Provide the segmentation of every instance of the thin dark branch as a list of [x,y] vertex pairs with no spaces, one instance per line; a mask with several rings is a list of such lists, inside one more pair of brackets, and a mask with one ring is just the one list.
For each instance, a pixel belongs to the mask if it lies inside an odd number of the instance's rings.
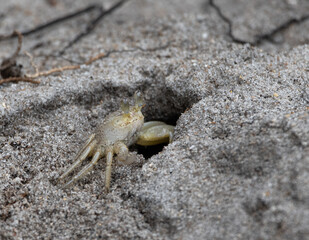
[[[21,32],[22,35],[25,36],[33,34],[52,26],[58,24],[62,22],[78,16],[83,14],[94,10],[97,9],[101,11],[102,11],[102,6],[95,4],[87,7],[71,14],[61,17],[51,21],[44,24],[42,24],[32,29]],[[0,38],[0,40],[4,40],[12,38],[16,36],[8,35],[1,35]]]
[[100,10],[100,14],[94,19],[92,20],[83,32],[82,32],[78,35],[63,48],[59,53],[59,55],[62,55],[67,49],[71,47],[85,36],[91,33],[91,32],[104,17],[112,13],[119,8],[126,2],[129,0],[122,0],[115,4],[107,10],[103,10],[103,9]]

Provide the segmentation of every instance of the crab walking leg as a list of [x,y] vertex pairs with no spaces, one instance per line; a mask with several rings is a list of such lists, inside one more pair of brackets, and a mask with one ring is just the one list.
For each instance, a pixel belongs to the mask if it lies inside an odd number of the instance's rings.
[[99,160],[101,155],[101,151],[96,151],[90,163],[87,165],[76,175],[68,182],[62,187],[65,188],[69,186],[74,183],[81,178],[91,170],[98,161]]
[[[96,145],[96,141],[93,142],[89,144],[91,145],[85,147],[83,151],[83,152],[80,153],[73,164],[59,177],[58,181],[60,181],[64,179],[67,176],[78,166],[86,159],[95,146]],[[89,142],[90,138],[88,141]]]
[[95,134],[92,134],[84,144],[75,157],[75,159],[79,158],[80,156],[85,150],[93,140],[95,138]]
[[113,150],[112,148],[108,148],[106,154],[106,171],[105,176],[106,174],[105,181],[105,186],[106,192],[109,192],[110,186],[112,165],[113,155]]

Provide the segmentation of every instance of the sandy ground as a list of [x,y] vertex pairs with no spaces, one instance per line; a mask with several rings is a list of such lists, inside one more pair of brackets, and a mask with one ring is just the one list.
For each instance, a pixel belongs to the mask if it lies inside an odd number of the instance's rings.
[[[54,67],[81,63],[100,53],[110,53],[107,57],[73,71],[68,71],[40,78],[39,85],[24,82],[0,84],[0,239],[300,239],[309,239],[309,84],[309,46],[309,20],[301,20],[309,11],[309,3],[305,0],[260,0],[168,1],[132,0],[101,21],[94,31],[69,49],[60,57],[56,54],[81,31],[85,29],[91,18],[95,17],[95,11],[23,38],[23,48],[18,60],[25,72],[34,72],[24,51],[30,52],[41,71]],[[104,159],[86,176],[70,189],[62,189],[55,181],[72,162],[75,154],[100,121],[109,113],[118,109],[121,100],[130,100],[137,89],[144,94],[146,102],[143,112],[146,120],[162,120],[176,126],[173,142],[161,149],[132,147],[131,151],[138,151],[136,163],[128,166],[114,166],[110,193],[104,193],[105,163]],[[55,1],[56,6],[40,0],[8,1],[0,0],[0,34],[9,34],[15,29],[23,31],[94,3],[109,7],[116,1]],[[9,57],[16,47],[16,40],[0,41],[0,59]]]

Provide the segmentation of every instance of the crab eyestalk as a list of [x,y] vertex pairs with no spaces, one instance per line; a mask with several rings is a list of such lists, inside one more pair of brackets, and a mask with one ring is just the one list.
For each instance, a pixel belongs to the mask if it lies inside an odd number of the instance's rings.
[[139,91],[136,91],[134,95],[134,99],[135,103],[134,108],[136,111],[140,111],[145,105],[144,99],[142,95]]
[[130,110],[130,106],[128,102],[122,101],[121,102],[120,107],[124,114],[128,114]]

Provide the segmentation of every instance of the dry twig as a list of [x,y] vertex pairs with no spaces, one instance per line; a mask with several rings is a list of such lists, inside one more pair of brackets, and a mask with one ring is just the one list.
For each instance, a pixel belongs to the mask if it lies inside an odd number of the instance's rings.
[[[0,81],[0,85],[4,83],[24,81],[24,82],[28,82],[38,84],[41,82],[37,80],[34,80],[40,77],[47,76],[48,76],[55,73],[60,73],[64,71],[71,70],[79,69],[83,65],[89,65],[96,61],[100,59],[109,57],[111,53],[132,52],[137,50],[144,51],[153,51],[160,50],[166,48],[171,44],[169,43],[165,44],[167,45],[160,46],[155,48],[145,49],[138,47],[134,49],[122,50],[111,50],[105,53],[100,53],[81,64],[62,66],[64,67],[53,68],[49,70],[40,72],[38,68],[35,64],[33,60],[33,56],[30,53],[26,52],[24,53],[29,57],[31,65],[35,70],[35,74],[26,74],[23,76],[15,76],[13,75],[8,77],[1,80]],[[19,40],[17,49],[10,59],[11,59],[15,60],[21,49],[22,41],[22,34],[15,30],[13,34],[17,34]]]
[[[27,75],[27,74],[23,77],[11,77],[0,80],[0,85],[4,83],[12,82],[16,82],[21,81],[35,83],[37,84],[41,82],[34,79],[41,77],[50,75],[55,73],[59,73],[64,71],[71,70],[79,69],[82,65],[89,65],[95,61],[100,59],[106,56],[104,53],[101,53],[97,55],[89,59],[89,60],[82,64],[76,65],[69,65],[61,67],[55,68],[45,71],[40,72],[36,70],[36,73],[34,74]],[[31,64],[34,66],[34,63]],[[36,69],[37,69],[36,65],[35,68]]]
[[37,81],[33,79],[24,77],[9,77],[11,78],[7,78],[0,80],[0,85],[4,83],[15,82],[23,81],[24,82],[28,82],[36,84],[39,84],[40,82],[41,81]]
[[36,83],[37,84],[41,82],[34,80],[37,78],[45,76],[48,76],[55,73],[59,73],[64,71],[71,70],[79,69],[83,65],[89,65],[98,60],[109,57],[110,55],[114,53],[133,52],[137,50],[144,51],[152,51],[161,50],[167,48],[170,44],[170,42],[167,44],[153,48],[146,49],[138,47],[134,49],[122,50],[111,50],[105,53],[100,53],[95,56],[92,57],[83,63],[81,64],[73,65],[69,65],[61,67],[51,69],[46,71],[40,72],[36,72],[35,74],[29,75],[25,75],[25,77],[20,77],[8,78],[0,80],[0,85],[4,83],[11,82],[22,81],[34,83]]

